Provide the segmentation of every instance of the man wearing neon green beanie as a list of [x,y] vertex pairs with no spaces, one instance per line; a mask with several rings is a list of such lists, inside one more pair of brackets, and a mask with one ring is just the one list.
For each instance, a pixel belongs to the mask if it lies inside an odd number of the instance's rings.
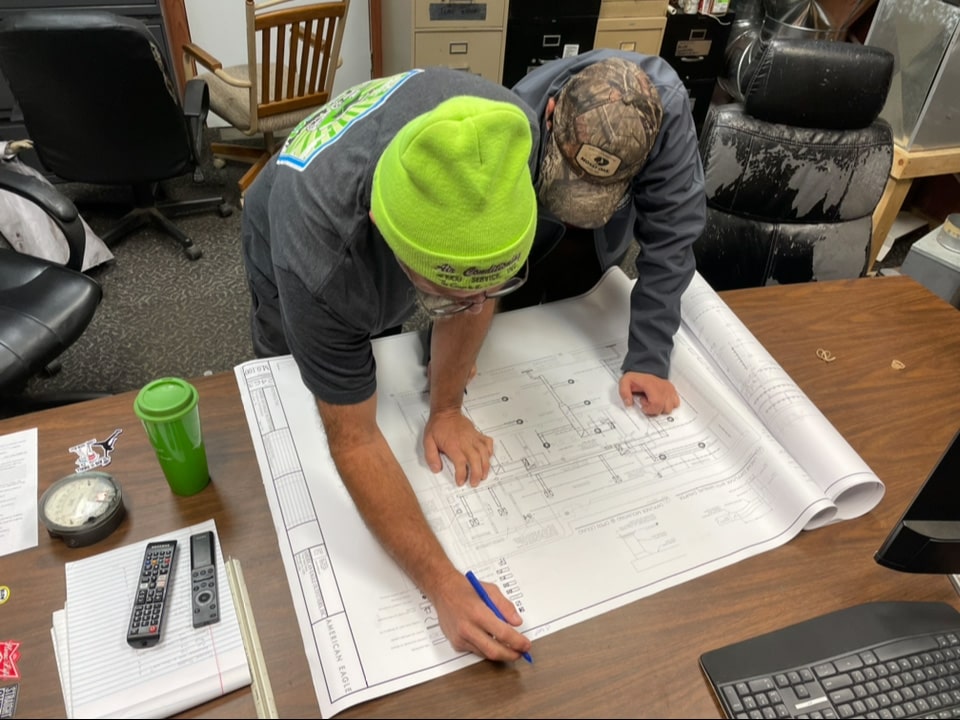
[[530,640],[517,630],[523,618],[493,583],[486,587],[507,622],[497,618],[447,556],[426,520],[410,483],[377,424],[376,371],[371,339],[403,324],[420,304],[433,316],[429,416],[422,443],[430,469],[439,473],[443,454],[453,463],[457,484],[477,485],[488,474],[494,443],[461,412],[464,390],[495,310],[495,299],[522,286],[538,217],[531,175],[540,130],[532,111],[508,89],[462,71],[432,68],[370,81],[348,90],[296,127],[279,151],[246,192],[242,225],[243,253],[252,299],[251,326],[254,349],[259,357],[292,353],[306,387],[314,394],[332,457],[363,519],[383,546],[434,605],[443,631],[454,647],[494,660],[514,661],[530,649]]

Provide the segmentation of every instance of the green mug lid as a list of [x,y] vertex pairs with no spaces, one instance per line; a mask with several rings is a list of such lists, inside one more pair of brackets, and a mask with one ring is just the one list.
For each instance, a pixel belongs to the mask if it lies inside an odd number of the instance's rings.
[[184,380],[179,378],[168,377],[152,381],[143,387],[138,394],[134,403],[134,411],[142,420],[153,421],[167,421],[177,419],[193,408],[199,398],[196,388]]

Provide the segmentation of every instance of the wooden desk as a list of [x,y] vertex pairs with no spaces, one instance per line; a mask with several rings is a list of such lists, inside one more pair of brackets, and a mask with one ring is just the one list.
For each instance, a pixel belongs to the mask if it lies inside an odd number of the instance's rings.
[[[786,545],[535,641],[535,665],[500,666],[486,662],[345,711],[336,717],[722,717],[698,668],[698,656],[704,651],[822,613],[872,599],[943,600],[960,606],[947,577],[904,575],[878,566],[872,556],[960,424],[960,313],[907,276],[761,288],[724,293],[724,298],[880,477],[888,488],[880,505],[867,516],[800,535]],[[168,490],[132,409],[133,393],[2,421],[0,434],[39,426],[39,491],[73,470],[72,444],[123,428],[109,470],[123,483],[129,515],[116,534],[92,547],[70,550],[41,531],[38,548],[0,558],[0,583],[10,586],[13,597],[0,608],[0,639],[21,641],[19,717],[64,717],[64,711],[49,631],[53,611],[64,606],[64,563],[215,516],[225,554],[241,559],[280,717],[318,717],[318,709],[271,520],[233,374],[196,379],[214,484],[195,497],[177,498]],[[248,688],[188,712],[184,717],[254,717],[256,711]],[[829,349],[838,359],[826,364],[817,358],[817,348]],[[893,359],[904,363],[902,371],[891,368]]]

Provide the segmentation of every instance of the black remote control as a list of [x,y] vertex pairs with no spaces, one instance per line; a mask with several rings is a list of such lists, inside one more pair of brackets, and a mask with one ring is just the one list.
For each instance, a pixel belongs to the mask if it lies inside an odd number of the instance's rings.
[[148,543],[145,549],[127,635],[127,643],[136,648],[146,648],[157,644],[160,638],[174,566],[177,544],[175,539]]
[[219,605],[215,553],[215,539],[212,531],[205,531],[191,536],[191,567],[193,627],[199,628],[219,621]]

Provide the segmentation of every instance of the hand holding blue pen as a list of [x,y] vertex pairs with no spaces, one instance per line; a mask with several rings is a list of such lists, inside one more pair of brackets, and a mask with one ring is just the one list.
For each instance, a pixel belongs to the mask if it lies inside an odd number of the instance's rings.
[[[496,606],[472,571],[467,571],[465,575],[479,596],[487,606],[491,609],[498,619],[502,621],[507,622],[505,618]],[[521,654],[528,663],[533,663],[532,657],[527,651]]]

